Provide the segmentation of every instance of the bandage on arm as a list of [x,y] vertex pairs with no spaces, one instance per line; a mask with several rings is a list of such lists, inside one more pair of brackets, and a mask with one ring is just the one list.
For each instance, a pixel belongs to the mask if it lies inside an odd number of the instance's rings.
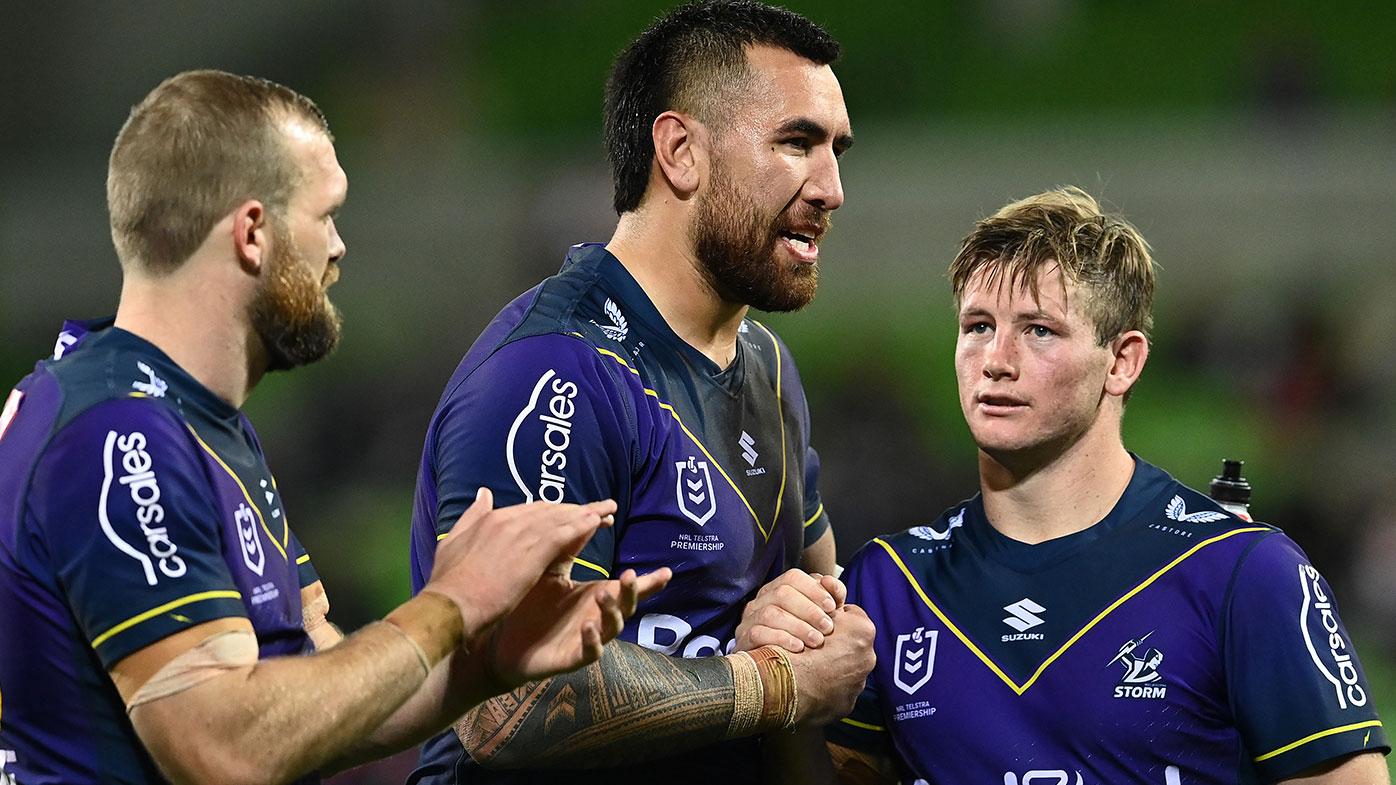
[[137,706],[182,692],[208,680],[238,669],[255,665],[258,658],[257,640],[251,630],[235,629],[214,634],[171,660],[146,681],[137,691],[126,700],[126,709],[128,713]]

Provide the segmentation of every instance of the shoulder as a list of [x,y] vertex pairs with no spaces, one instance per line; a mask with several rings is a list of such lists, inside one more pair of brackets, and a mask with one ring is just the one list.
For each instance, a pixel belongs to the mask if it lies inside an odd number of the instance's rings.
[[956,538],[957,530],[961,529],[974,501],[967,500],[945,510],[936,520],[929,524],[915,526],[897,532],[875,537],[862,547],[851,562],[849,569],[908,569],[907,562],[918,561],[945,551]]

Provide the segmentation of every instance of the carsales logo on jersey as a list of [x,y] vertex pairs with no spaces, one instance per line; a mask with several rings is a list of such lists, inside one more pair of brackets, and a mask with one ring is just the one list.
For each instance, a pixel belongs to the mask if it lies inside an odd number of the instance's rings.
[[[567,467],[567,451],[570,446],[572,431],[572,420],[576,412],[575,398],[578,393],[577,383],[561,380],[554,369],[550,369],[539,378],[533,388],[528,402],[513,420],[506,443],[506,457],[511,474],[527,502],[541,500],[556,503],[563,502],[567,479],[562,472]],[[537,479],[533,479],[532,468],[535,463],[538,467]]]
[[1360,680],[1355,661],[1338,620],[1330,598],[1325,592],[1320,573],[1310,565],[1299,565],[1299,577],[1303,598],[1299,621],[1308,651],[1319,672],[1334,688],[1339,709],[1364,706],[1368,699]]
[[[107,434],[104,449],[104,479],[99,506],[99,522],[104,533],[118,549],[141,564],[148,584],[154,586],[158,581],[152,561],[153,556],[161,573],[172,579],[186,574],[187,567],[170,538],[166,527],[161,526],[166,511],[161,504],[161,490],[154,469],[154,463],[147,449],[147,437],[139,431],[119,436],[115,430]],[[113,480],[126,490],[134,507],[134,517],[146,542],[146,552],[142,552],[118,535],[108,513]],[[120,451],[119,465],[115,457],[115,451]],[[116,468],[121,469],[121,476],[116,478]]]

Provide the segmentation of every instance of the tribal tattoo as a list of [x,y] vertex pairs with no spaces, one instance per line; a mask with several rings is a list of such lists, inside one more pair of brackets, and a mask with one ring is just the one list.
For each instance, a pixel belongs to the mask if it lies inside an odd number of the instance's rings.
[[613,641],[605,646],[600,660],[584,669],[526,685],[485,702],[465,715],[454,728],[473,759],[493,769],[527,766],[589,767],[621,765],[723,740],[732,715],[735,693],[731,666],[724,657],[676,659],[629,642]]

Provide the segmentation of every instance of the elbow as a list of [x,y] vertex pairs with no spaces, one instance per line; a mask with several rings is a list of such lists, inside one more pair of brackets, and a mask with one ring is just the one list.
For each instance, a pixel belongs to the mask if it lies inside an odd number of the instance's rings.
[[263,754],[248,754],[244,751],[232,750],[230,745],[213,742],[205,744],[192,742],[182,746],[178,753],[165,749],[164,754],[152,753],[161,771],[173,785],[278,785],[291,782],[308,772],[291,770],[283,761],[276,761]]

